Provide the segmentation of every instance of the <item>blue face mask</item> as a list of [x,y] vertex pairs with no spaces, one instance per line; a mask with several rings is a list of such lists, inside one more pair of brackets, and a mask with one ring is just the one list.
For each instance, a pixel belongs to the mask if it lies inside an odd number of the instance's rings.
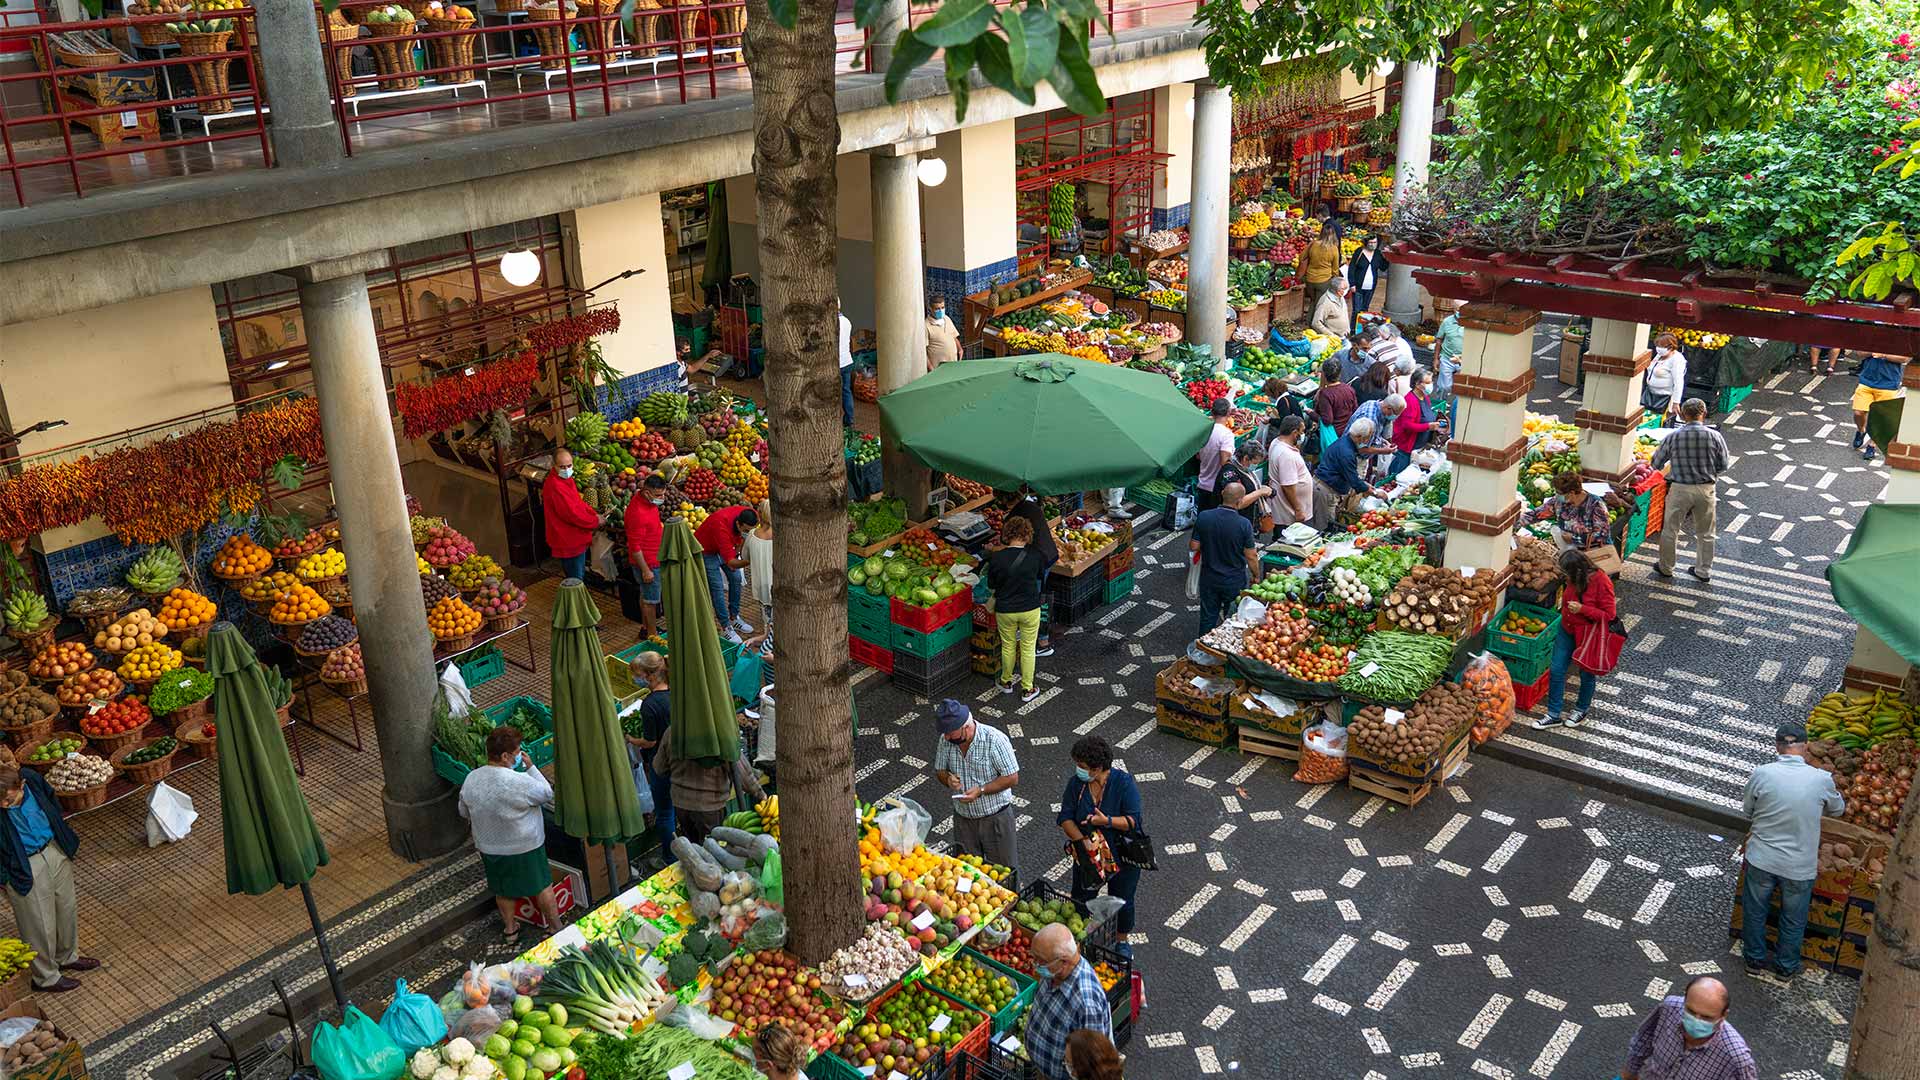
[[1089,770],[1081,767],[1075,767],[1075,775],[1078,780],[1084,783],[1090,782],[1092,778]]
[[1042,980],[1046,980],[1050,981],[1055,977],[1047,964],[1035,961],[1034,966],[1036,977]]
[[558,469],[558,475],[562,478],[571,478],[574,474],[574,469],[571,466]]
[[1683,1031],[1688,1038],[1699,1039],[1704,1039],[1712,1035],[1717,1026],[1717,1022],[1698,1018],[1683,1009],[1680,1021]]

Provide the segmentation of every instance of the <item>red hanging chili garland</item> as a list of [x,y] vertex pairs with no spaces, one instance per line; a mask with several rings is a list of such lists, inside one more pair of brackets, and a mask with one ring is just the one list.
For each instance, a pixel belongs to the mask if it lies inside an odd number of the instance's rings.
[[620,326],[620,316],[617,308],[608,307],[591,310],[579,315],[553,319],[530,328],[525,336],[535,350],[546,352],[577,344],[598,335],[617,331]]
[[396,388],[396,403],[407,438],[422,438],[477,419],[497,409],[512,409],[524,405],[541,371],[540,357],[528,350],[512,358],[492,362],[467,374],[444,376],[426,385],[402,384]]

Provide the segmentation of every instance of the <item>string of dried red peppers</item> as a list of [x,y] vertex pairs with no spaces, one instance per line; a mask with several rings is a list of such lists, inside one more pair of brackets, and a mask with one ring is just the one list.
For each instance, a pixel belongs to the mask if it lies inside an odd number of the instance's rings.
[[538,354],[529,350],[513,358],[496,361],[474,369],[473,373],[444,376],[426,384],[400,384],[395,391],[396,404],[406,437],[416,440],[479,418],[497,409],[512,409],[524,405],[542,369]]
[[618,331],[620,324],[620,315],[617,308],[608,307],[590,310],[580,315],[553,319],[529,328],[525,335],[532,347],[542,353],[570,346],[599,335]]

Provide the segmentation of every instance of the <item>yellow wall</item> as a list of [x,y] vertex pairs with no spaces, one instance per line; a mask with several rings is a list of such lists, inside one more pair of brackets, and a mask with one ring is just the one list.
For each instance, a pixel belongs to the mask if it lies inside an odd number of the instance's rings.
[[1014,153],[1015,121],[1010,119],[939,135],[932,155],[945,161],[949,172],[940,187],[922,187],[922,219],[926,242],[925,265],[958,270],[987,266],[1017,256],[1016,185]]
[[1181,81],[1154,91],[1153,106],[1156,151],[1170,155],[1163,169],[1156,171],[1154,178],[1152,206],[1166,210],[1189,203],[1192,176],[1193,84]]
[[[0,388],[11,423],[18,428],[49,419],[65,419],[67,426],[22,439],[20,452],[29,454],[233,403],[211,290],[198,287],[122,303],[115,306],[13,325],[0,330]],[[43,550],[53,552],[106,534],[95,521],[41,535]]]
[[602,287],[592,299],[617,301],[622,323],[619,332],[598,339],[604,356],[611,367],[626,376],[658,367],[674,359],[671,305],[660,198],[657,193],[577,210],[574,215],[581,287],[591,286],[637,266],[645,273]]

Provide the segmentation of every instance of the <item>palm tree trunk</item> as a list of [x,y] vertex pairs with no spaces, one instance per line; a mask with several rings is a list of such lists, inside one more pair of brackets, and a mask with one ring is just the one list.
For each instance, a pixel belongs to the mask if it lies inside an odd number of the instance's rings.
[[1848,1080],[1915,1080],[1920,1077],[1920,822],[1920,798],[1907,798],[1876,898],[1875,920],[1851,1027],[1852,1041],[1845,1074]]
[[847,491],[842,438],[838,346],[836,154],[839,137],[833,82],[834,4],[829,0],[801,0],[793,29],[779,27],[764,0],[751,0],[746,46],[753,83],[756,195],[770,414],[771,493],[775,522],[773,587],[782,630],[777,640],[780,714],[777,756],[790,949],[805,963],[818,964],[859,936],[863,923],[854,817],[850,664],[847,651],[845,549]]

